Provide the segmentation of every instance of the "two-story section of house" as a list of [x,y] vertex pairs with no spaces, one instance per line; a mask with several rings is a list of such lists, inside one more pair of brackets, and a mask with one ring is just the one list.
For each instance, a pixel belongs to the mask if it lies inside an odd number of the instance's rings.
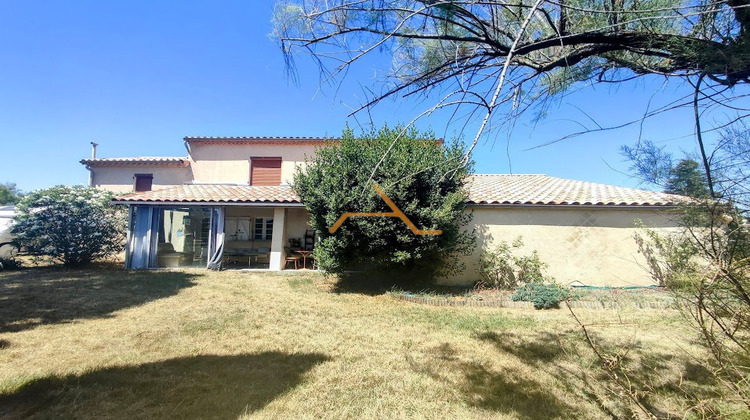
[[185,137],[184,141],[188,154],[184,157],[90,158],[81,161],[90,172],[90,185],[123,194],[118,202],[130,205],[130,225],[126,261],[127,268],[198,266],[230,266],[281,269],[289,257],[293,267],[302,263],[292,249],[306,250],[314,246],[314,236],[308,225],[308,214],[290,187],[297,168],[305,165],[305,159],[315,154],[315,148],[338,140],[325,138],[237,137]]
[[[130,219],[126,257],[126,268],[143,268],[199,266],[211,268],[234,267],[253,267],[277,270],[310,266],[309,253],[315,244],[315,235],[309,225],[309,214],[291,187],[295,171],[320,148],[338,141],[330,138],[242,137],[185,137],[186,157],[93,158],[80,161],[90,170],[90,185],[120,193],[115,202],[128,205]],[[474,231],[477,243],[474,253],[465,258],[466,269],[454,277],[443,279],[443,283],[470,284],[479,278],[476,269],[481,253],[492,249],[501,242],[522,236],[529,250],[537,250],[542,260],[550,265],[548,273],[566,284],[574,282],[599,286],[641,286],[651,284],[647,263],[634,239],[637,221],[656,229],[672,229],[676,227],[675,207],[685,198],[662,193],[539,175],[477,174],[466,180],[469,208],[474,219],[466,229]]]

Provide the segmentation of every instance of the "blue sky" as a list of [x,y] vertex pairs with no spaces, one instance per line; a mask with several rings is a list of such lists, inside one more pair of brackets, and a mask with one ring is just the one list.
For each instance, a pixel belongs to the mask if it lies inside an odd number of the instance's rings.
[[[294,85],[285,75],[283,58],[277,45],[269,38],[273,1],[75,1],[2,0],[0,8],[0,183],[13,182],[26,191],[58,184],[85,184],[88,172],[77,161],[90,155],[90,141],[99,143],[99,157],[151,155],[184,156],[183,136],[337,136],[347,121],[356,128],[357,121],[345,116],[364,100],[363,87],[372,87],[375,73],[388,67],[387,60],[372,59],[353,69],[338,88],[320,84],[316,67],[304,57],[298,57],[300,84]],[[643,136],[678,152],[695,150],[691,109],[681,110],[620,130],[595,133],[532,150],[526,150],[580,129],[581,123],[593,128],[590,116],[603,127],[636,119],[645,111],[652,92],[661,86],[662,79],[655,78],[617,87],[586,89],[560,98],[543,121],[534,125],[528,117],[518,121],[513,132],[495,132],[485,138],[475,153],[477,173],[539,173],[582,180],[628,186],[638,186],[618,150],[637,141],[641,128]],[[371,113],[376,124],[406,122],[425,108],[429,100],[423,103],[401,100],[384,102]],[[442,114],[419,122],[419,128],[432,128],[439,136],[453,137],[461,126],[446,127],[446,115]],[[690,90],[680,83],[671,83],[654,96],[653,103],[665,103]],[[472,139],[474,126],[469,126],[463,137]]]

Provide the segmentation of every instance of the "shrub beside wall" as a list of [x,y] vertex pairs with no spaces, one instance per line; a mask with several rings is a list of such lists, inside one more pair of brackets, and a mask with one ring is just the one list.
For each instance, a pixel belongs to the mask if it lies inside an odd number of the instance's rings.
[[559,303],[569,297],[569,291],[555,283],[553,278],[545,276],[543,272],[548,265],[541,261],[535,249],[528,255],[519,255],[518,251],[523,247],[523,241],[521,235],[511,243],[504,241],[500,242],[494,249],[482,252],[477,270],[481,278],[479,286],[510,290],[517,288],[516,292],[510,297],[514,301],[531,301],[536,309],[546,309],[559,307]]

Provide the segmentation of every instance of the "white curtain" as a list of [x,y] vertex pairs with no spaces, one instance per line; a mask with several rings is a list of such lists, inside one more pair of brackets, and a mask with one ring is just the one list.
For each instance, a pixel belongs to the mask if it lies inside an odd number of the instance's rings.
[[225,215],[225,209],[222,207],[213,207],[211,209],[210,226],[208,248],[208,261],[207,268],[213,270],[221,270],[225,237],[224,229]]

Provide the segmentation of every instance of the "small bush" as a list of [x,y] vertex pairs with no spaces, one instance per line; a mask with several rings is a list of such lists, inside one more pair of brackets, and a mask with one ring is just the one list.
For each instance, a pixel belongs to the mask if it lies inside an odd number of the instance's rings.
[[661,234],[654,230],[646,228],[641,221],[637,220],[635,225],[641,229],[633,236],[640,252],[645,257],[650,274],[659,286],[675,287],[684,282],[685,277],[693,277],[691,276],[701,268],[696,263],[699,250],[685,235],[667,235]]
[[512,289],[521,284],[543,282],[547,280],[542,271],[546,268],[547,264],[541,261],[536,251],[532,251],[531,255],[525,256],[514,255],[523,245],[522,237],[518,236],[510,245],[505,240],[489,251],[484,251],[480,256],[479,266],[477,271],[486,286],[504,289]]
[[554,283],[546,283],[537,282],[533,283],[528,283],[518,288],[511,298],[514,301],[529,301],[533,303],[535,309],[540,309],[559,308],[559,303],[570,297],[570,292],[566,289]]

